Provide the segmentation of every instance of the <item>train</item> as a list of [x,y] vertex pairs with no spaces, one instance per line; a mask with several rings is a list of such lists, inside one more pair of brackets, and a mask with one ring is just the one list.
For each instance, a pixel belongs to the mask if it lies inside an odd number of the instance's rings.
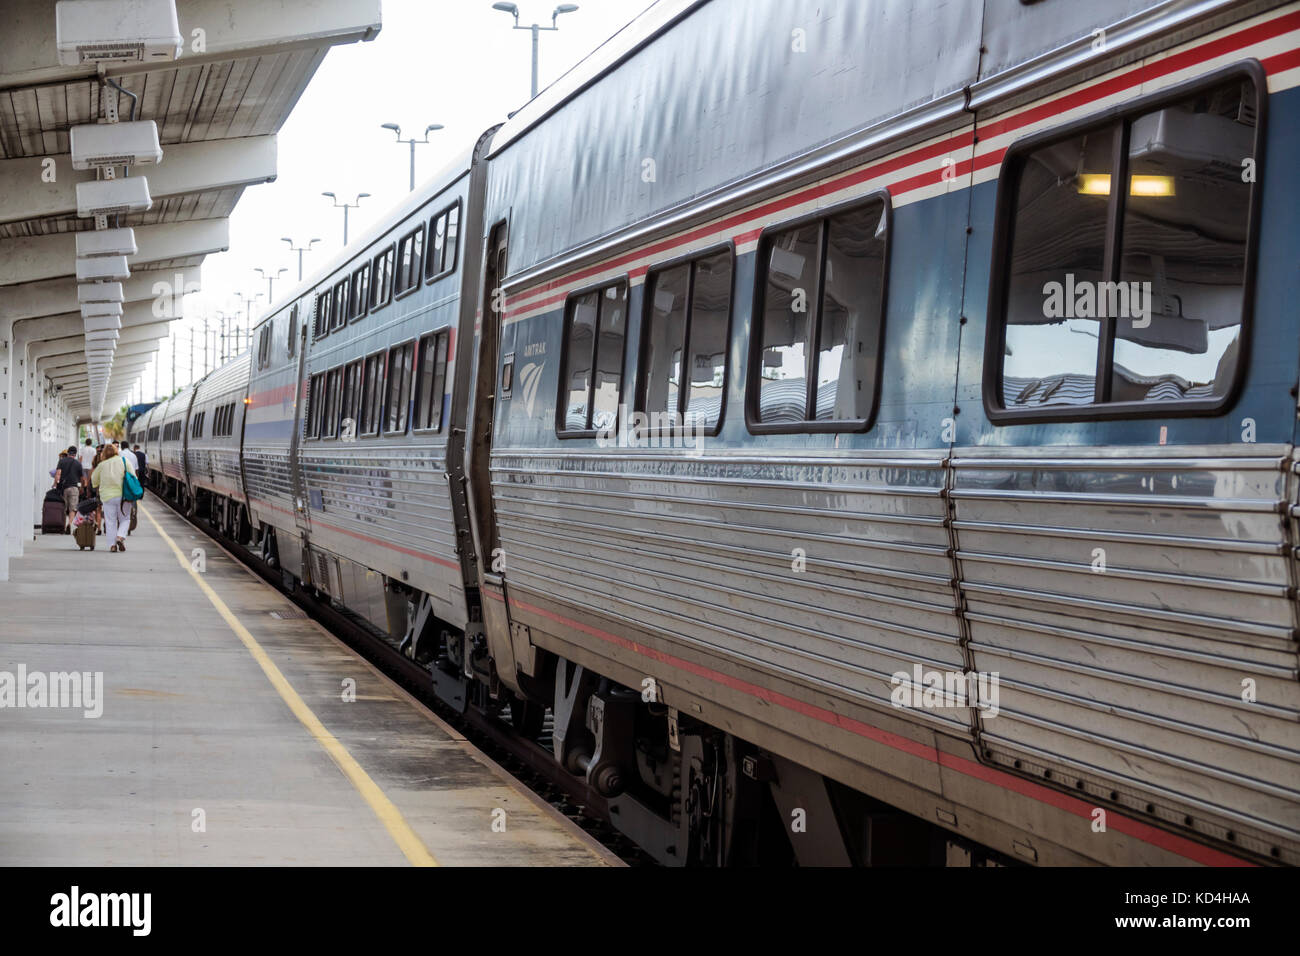
[[269,309],[243,352],[136,421],[152,490],[245,546],[289,585],[345,608],[428,672],[431,690],[450,707],[500,713],[606,802],[610,822],[668,865],[1294,865],[1300,861],[1300,460],[1296,439],[1300,329],[1294,153],[1300,146],[1300,3],[1264,1],[1036,0],[659,0]]

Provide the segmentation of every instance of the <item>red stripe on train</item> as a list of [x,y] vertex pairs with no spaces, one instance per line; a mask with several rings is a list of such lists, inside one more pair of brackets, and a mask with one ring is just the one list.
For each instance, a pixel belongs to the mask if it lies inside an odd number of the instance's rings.
[[[638,654],[844,730],[913,756],[1039,801],[1090,821],[1094,808],[1092,804],[969,759],[947,753],[826,709],[618,636],[595,627],[575,621],[512,597],[509,604]],[[1206,866],[1250,866],[1254,864],[1112,811],[1108,813],[1107,827]],[[484,593],[499,601],[505,601],[501,595],[487,588]]]
[[[1300,29],[1300,10],[1140,67],[1006,119],[978,127],[981,140],[1008,133],[1063,112],[1250,45]],[[647,256],[671,252],[707,236],[732,229],[757,217],[768,217],[808,201],[887,173],[970,146],[974,134],[969,132],[898,156],[764,205],[595,266],[535,286],[513,298],[520,299],[569,286]],[[941,181],[943,169],[887,184],[892,195],[900,195]],[[1291,50],[1260,61],[1269,75],[1300,66],[1300,50]],[[506,317],[564,301],[565,291],[506,310]],[[978,170],[999,164],[1006,148],[976,158],[974,168]],[[759,231],[751,231],[732,237],[737,244],[755,240]],[[956,175],[965,175],[971,168],[969,159],[956,163]],[[649,267],[636,267],[633,278],[643,275]]]

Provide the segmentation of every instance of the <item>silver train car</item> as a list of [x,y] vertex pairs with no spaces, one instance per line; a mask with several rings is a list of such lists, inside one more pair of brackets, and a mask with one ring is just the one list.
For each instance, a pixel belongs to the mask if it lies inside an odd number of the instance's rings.
[[[272,310],[255,334],[252,356],[153,410],[143,424],[154,485],[253,546],[293,584],[349,608],[426,669],[448,704],[504,713],[607,801],[611,821],[663,863],[1251,865],[1300,863],[1300,463],[1295,435],[1300,342],[1295,183],[1286,160],[1300,135],[1300,3],[1245,0],[1189,4],[1110,0],[1084,5],[978,0],[951,3],[660,0]],[[210,477],[188,428],[243,388],[242,488]]]

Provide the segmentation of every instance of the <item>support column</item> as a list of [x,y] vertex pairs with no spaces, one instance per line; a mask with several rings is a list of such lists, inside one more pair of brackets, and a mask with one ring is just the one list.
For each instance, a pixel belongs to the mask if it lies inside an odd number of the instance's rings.
[[9,463],[12,458],[12,427],[11,396],[12,392],[11,357],[13,353],[11,340],[13,319],[0,319],[0,583],[9,579],[9,544],[11,512],[16,510],[11,481]]

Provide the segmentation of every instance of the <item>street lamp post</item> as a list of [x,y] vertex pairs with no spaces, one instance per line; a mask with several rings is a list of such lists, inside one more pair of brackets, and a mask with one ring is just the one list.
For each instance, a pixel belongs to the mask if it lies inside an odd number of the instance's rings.
[[344,212],[343,223],[343,244],[346,248],[348,233],[348,213],[351,208],[359,208],[360,199],[370,197],[369,193],[362,192],[357,195],[356,200],[353,204],[339,203],[337,198],[333,192],[322,192],[322,195],[332,199],[333,203],[336,208],[342,208]]
[[286,237],[281,240],[289,244],[291,251],[298,253],[298,281],[301,282],[303,277],[303,253],[310,250],[312,245],[317,242],[322,241],[318,238],[314,238],[310,240],[308,246],[304,247],[295,247],[291,238]]
[[440,124],[433,124],[426,127],[423,139],[417,140],[413,138],[403,140],[400,135],[401,131],[400,125],[392,123],[384,123],[381,127],[395,132],[398,143],[408,143],[410,148],[410,181],[409,190],[413,192],[415,184],[415,145],[429,143],[428,134],[433,131],[437,131],[445,128]]
[[530,26],[523,26],[518,23],[519,13],[517,4],[506,2],[498,2],[493,4],[492,8],[512,15],[515,21],[514,30],[530,30],[532,34],[531,98],[536,98],[538,91],[538,57],[539,35],[540,31],[558,31],[556,21],[559,15],[567,13],[575,12],[579,9],[578,5],[569,3],[561,4],[554,9],[552,16],[552,25],[546,28],[535,23]]
[[236,293],[237,298],[241,299],[241,305],[246,306],[246,328],[251,328],[251,309],[254,302],[262,297],[260,292],[251,296],[241,293]]
[[268,304],[273,301],[272,288],[272,283],[284,273],[289,270],[285,267],[281,267],[274,276],[270,274],[265,270],[259,267],[254,269],[268,282],[268,290],[267,294]]

